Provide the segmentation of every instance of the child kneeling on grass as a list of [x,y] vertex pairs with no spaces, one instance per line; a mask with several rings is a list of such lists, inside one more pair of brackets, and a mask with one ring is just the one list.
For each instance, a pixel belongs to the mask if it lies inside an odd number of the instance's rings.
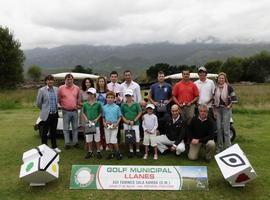
[[153,113],[155,106],[152,104],[147,104],[146,108],[146,112],[148,112],[143,116],[143,120],[142,124],[144,132],[144,138],[143,143],[145,146],[145,154],[143,158],[143,159],[147,159],[148,157],[149,147],[150,143],[153,148],[154,146],[154,159],[157,160],[158,158],[157,150],[156,133],[158,127],[158,123],[157,116]]
[[88,152],[87,153],[85,157],[85,159],[89,159],[89,158],[93,157],[93,139],[96,143],[97,155],[96,155],[98,159],[102,158],[100,151],[100,133],[99,120],[101,116],[102,111],[102,107],[101,104],[96,101],[96,89],[94,88],[89,88],[87,91],[88,97],[88,101],[83,104],[82,112],[83,110],[82,116],[86,122],[85,129],[85,139]]
[[119,106],[114,103],[115,97],[115,93],[113,92],[109,92],[106,94],[106,98],[107,104],[103,106],[103,119],[105,136],[106,144],[109,144],[109,147],[112,152],[108,155],[107,159],[113,159],[115,156],[117,160],[121,160],[122,159],[122,155],[119,150],[119,147],[117,141],[117,137],[118,127],[122,117],[121,111]]
[[[139,159],[141,157],[140,150],[140,138],[139,123],[139,119],[141,115],[141,108],[139,104],[139,103],[133,101],[133,90],[131,89],[127,89],[124,93],[124,94],[126,98],[126,103],[124,103],[121,105],[121,109],[123,116],[124,126],[124,130],[128,130],[131,129],[135,131],[136,153],[135,154]],[[133,144],[129,144],[129,151],[128,158],[132,158],[134,156],[134,153]]]

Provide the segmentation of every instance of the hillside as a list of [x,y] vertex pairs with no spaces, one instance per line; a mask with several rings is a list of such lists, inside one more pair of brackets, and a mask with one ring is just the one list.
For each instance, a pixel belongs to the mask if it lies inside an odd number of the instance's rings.
[[224,60],[228,57],[233,56],[241,56],[243,57],[252,55],[264,50],[270,51],[270,44],[220,44],[210,43],[212,44],[201,43],[173,44],[165,42],[164,43],[142,44],[133,44],[125,46],[97,46],[83,45],[63,46],[47,49],[49,48],[38,48],[27,50],[23,50],[26,56],[25,67],[35,64],[43,68],[73,67],[76,65],[91,66],[96,73],[107,73],[113,70],[122,71],[127,68],[134,71],[139,71],[147,69],[151,65],[162,62],[172,65],[186,64],[191,65],[199,65],[204,64],[209,61],[217,59]]

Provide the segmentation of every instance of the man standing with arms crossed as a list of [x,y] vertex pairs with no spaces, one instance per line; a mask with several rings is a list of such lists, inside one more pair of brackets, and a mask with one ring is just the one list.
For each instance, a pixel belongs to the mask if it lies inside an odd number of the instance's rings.
[[197,101],[199,96],[199,92],[197,87],[190,79],[190,74],[189,69],[185,69],[182,71],[182,75],[183,79],[176,84],[173,89],[173,99],[176,104],[179,105],[182,110],[182,115],[184,119],[189,125],[190,121],[194,115],[195,109],[195,104]]
[[[67,74],[65,77],[65,84],[59,87],[58,97],[59,99],[59,103],[62,109],[63,115],[63,128],[65,143],[65,149],[69,149],[72,145],[76,148],[80,147],[79,146],[78,139],[78,110],[80,107],[80,91],[79,87],[74,84],[73,74]],[[69,128],[70,123],[71,123],[72,129],[72,137],[73,141],[72,142],[70,141]]]

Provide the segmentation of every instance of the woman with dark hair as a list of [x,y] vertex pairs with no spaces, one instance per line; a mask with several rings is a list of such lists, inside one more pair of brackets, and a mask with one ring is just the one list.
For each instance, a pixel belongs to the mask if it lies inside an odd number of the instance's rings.
[[[83,80],[81,84],[81,92],[80,90],[81,104],[79,105],[83,106],[83,103],[88,101],[88,98],[89,94],[87,92],[88,89],[92,87],[94,88],[94,83],[92,79],[90,78],[87,78],[83,79]],[[82,132],[83,128],[85,122],[83,117],[82,116],[82,112],[80,112],[79,126]]]
[[214,114],[216,118],[217,128],[217,150],[216,148],[217,153],[221,152],[222,150],[227,148],[231,146],[230,135],[230,120],[232,112],[232,103],[236,102],[237,101],[236,96],[233,89],[229,83],[227,77],[226,73],[222,72],[218,74],[216,86],[214,96]]
[[[106,95],[109,90],[108,91],[107,85],[106,78],[102,76],[99,76],[96,82],[96,97],[98,102],[103,106],[107,103],[106,100]],[[108,144],[106,144],[105,140],[104,129],[103,122],[103,118],[100,118],[100,125],[101,143],[101,149],[108,150],[109,148]]]
[[102,105],[102,106],[106,104],[106,95],[108,91],[107,87],[107,83],[105,77],[101,76],[99,77],[98,78],[96,82],[96,86],[97,94],[96,92],[97,100],[97,101],[101,103]]
[[82,103],[88,100],[88,97],[87,90],[92,87],[94,88],[94,83],[92,79],[90,78],[86,78],[84,79],[83,80],[81,86],[81,97]]

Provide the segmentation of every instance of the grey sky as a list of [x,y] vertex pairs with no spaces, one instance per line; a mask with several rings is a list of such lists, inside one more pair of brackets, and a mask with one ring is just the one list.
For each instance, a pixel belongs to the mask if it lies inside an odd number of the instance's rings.
[[9,27],[12,31],[17,39],[22,43],[22,48],[47,47],[52,47],[67,44],[113,45],[124,45],[134,43],[148,43],[168,41],[174,43],[185,43],[193,40],[204,41],[210,36],[217,38],[221,42],[238,42],[242,43],[261,42],[270,42],[270,2],[269,0],[191,0],[187,1],[179,0],[138,0],[134,1],[128,0],[48,0],[44,1],[36,0],[0,0],[0,25]]

